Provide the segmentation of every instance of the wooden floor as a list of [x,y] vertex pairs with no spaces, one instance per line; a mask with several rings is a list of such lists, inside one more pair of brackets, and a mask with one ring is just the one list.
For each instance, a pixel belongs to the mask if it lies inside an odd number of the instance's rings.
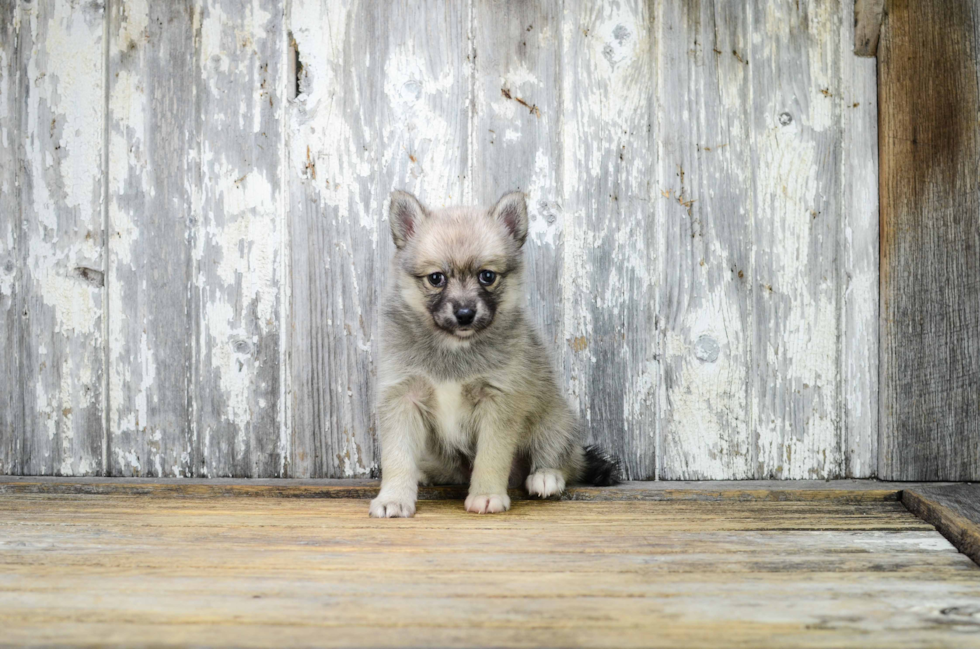
[[306,646],[392,647],[397,646],[839,647],[980,647],[980,568],[898,501],[869,490],[866,496],[848,499],[787,500],[547,502],[515,501],[512,512],[495,516],[468,515],[457,500],[424,501],[413,520],[371,520],[364,499],[145,496],[0,493],[0,645]]

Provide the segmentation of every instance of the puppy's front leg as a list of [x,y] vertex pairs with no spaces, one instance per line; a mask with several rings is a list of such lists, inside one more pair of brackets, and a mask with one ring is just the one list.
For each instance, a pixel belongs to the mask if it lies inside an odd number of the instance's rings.
[[384,391],[379,403],[379,434],[381,445],[382,486],[378,496],[370,502],[370,517],[382,518],[411,517],[415,515],[418,486],[421,475],[419,469],[419,458],[424,447],[427,429],[422,410],[431,394],[431,387],[420,379],[409,379]]
[[512,417],[507,416],[504,408],[498,399],[488,399],[481,402],[476,409],[478,438],[476,452],[468,495],[465,502],[466,511],[477,513],[498,513],[510,509],[510,500],[507,494],[507,485],[517,444],[517,427]]

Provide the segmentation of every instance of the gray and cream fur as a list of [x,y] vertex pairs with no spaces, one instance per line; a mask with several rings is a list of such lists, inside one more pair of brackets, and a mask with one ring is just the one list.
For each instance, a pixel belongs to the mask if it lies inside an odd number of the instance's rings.
[[582,447],[585,430],[560,392],[550,357],[525,315],[523,245],[527,235],[527,211],[523,193],[508,193],[492,209],[463,207],[429,210],[410,194],[397,191],[391,197],[389,219],[396,249],[383,314],[378,406],[382,477],[381,493],[370,503],[371,517],[407,517],[415,514],[418,483],[469,483],[466,511],[491,514],[509,509],[508,482],[521,480],[531,495],[546,497],[560,494],[568,483],[616,484],[620,475],[618,465],[598,450]]

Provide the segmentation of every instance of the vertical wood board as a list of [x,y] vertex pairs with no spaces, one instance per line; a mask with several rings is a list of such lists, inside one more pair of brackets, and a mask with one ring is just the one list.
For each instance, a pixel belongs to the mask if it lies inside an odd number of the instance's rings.
[[887,479],[918,480],[980,480],[980,213],[980,198],[977,174],[980,158],[977,118],[980,108],[978,85],[978,7],[967,0],[945,0],[923,4],[892,0],[887,5],[879,51],[881,191],[880,449],[878,474]]
[[281,219],[284,198],[281,177],[284,109],[283,20],[281,3],[276,0],[207,0],[199,7],[201,36],[198,46],[195,133],[201,186],[195,198],[195,211],[194,290],[196,312],[195,385],[197,445],[201,466],[194,469],[206,476],[231,477],[281,476],[285,473],[286,445],[280,434],[280,287],[283,237]]
[[11,49],[4,38],[4,75],[21,102],[13,112],[19,124],[9,123],[4,150],[10,153],[10,170],[2,173],[12,195],[6,199],[14,212],[4,214],[5,248],[14,255],[2,262],[0,292],[11,296],[5,327],[11,346],[5,349],[4,391],[16,391],[22,401],[11,413],[17,419],[0,431],[20,438],[19,472],[32,475],[93,475],[101,473],[104,424],[103,397],[103,269],[104,41],[104,5],[100,2],[74,4],[46,0],[33,3],[13,3],[20,11],[8,26]]
[[807,3],[758,1],[749,4],[753,41],[744,55],[751,78],[752,116],[751,134],[754,183],[751,266],[741,279],[751,284],[753,321],[752,426],[755,437],[756,478],[834,478],[844,474],[838,405],[840,394],[839,360],[840,298],[837,253],[841,216],[840,192],[841,136],[840,4],[835,0]]
[[719,2],[665,3],[661,24],[658,100],[659,187],[656,195],[657,219],[663,233],[659,311],[663,340],[663,417],[660,478],[667,479],[749,478],[755,474],[750,397],[753,286],[747,279],[751,266],[753,177],[751,159],[750,72],[746,60],[750,36],[747,11],[740,3]]
[[194,298],[195,268],[194,260],[195,226],[198,220],[200,156],[195,135],[197,62],[195,55],[200,30],[191,0],[168,2],[129,0],[111,3],[109,34],[109,134],[108,289],[109,381],[109,474],[119,476],[197,476],[206,465],[197,448],[198,431],[194,424],[196,313]]
[[489,205],[506,191],[519,190],[526,194],[529,220],[528,237],[524,247],[528,315],[538,329],[558,368],[567,349],[562,329],[563,229],[560,88],[559,76],[562,15],[560,2],[502,3],[489,0],[474,0],[471,23],[473,81],[470,167],[472,202]]
[[[47,1],[4,4],[0,69],[0,342],[14,351],[0,359],[0,423],[0,472],[137,476],[356,477],[378,474],[374,409],[379,317],[392,249],[385,210],[391,189],[407,189],[432,206],[490,203],[508,189],[528,194],[527,305],[595,442],[622,458],[629,478],[705,479],[867,477],[893,459],[878,459],[878,334],[877,111],[874,61],[854,58],[853,0],[733,3],[709,0],[603,3],[410,2],[299,0],[119,0],[76,4]],[[976,185],[936,152],[927,180],[895,180],[895,189],[929,188],[913,198],[937,203],[936,188],[960,182],[944,218],[973,236],[945,240],[933,230],[913,247],[933,252],[954,279],[929,291],[957,304],[954,315],[917,325],[916,340],[967,340],[976,333],[977,222],[958,209]],[[949,389],[898,405],[918,413],[902,419],[905,431],[928,420],[945,422],[923,448],[944,447],[936,460],[921,460],[974,475],[976,346],[963,341],[941,368]],[[908,41],[934,50],[925,64],[943,71],[952,52],[975,52],[976,22],[971,9],[951,43],[920,33]],[[907,360],[915,344],[880,351],[902,360],[903,393],[933,376]],[[977,89],[976,65],[956,67],[958,97]],[[936,26],[967,11],[950,0],[928,13]],[[951,140],[954,157],[976,144],[974,134]],[[895,234],[882,231],[883,265],[893,245]],[[882,332],[895,321],[882,294]],[[915,309],[935,298],[913,297]]]
[[22,474],[24,405],[25,390],[13,388],[21,384],[21,345],[26,329],[21,289],[23,269],[21,225],[21,198],[19,178],[20,161],[22,156],[22,87],[24,78],[20,64],[21,36],[19,2],[0,3],[0,344],[5,352],[0,355],[0,386],[9,386],[0,392],[0,474]]
[[626,2],[614,5],[586,2],[565,4],[562,33],[562,182],[564,201],[564,287],[565,371],[570,390],[592,438],[622,460],[627,478],[644,479],[656,477],[656,450],[659,431],[658,390],[661,384],[660,347],[657,334],[658,232],[654,209],[656,156],[653,89],[656,85],[654,5],[643,2]]
[[855,478],[874,477],[877,471],[878,435],[878,309],[879,297],[878,274],[879,229],[878,208],[878,115],[876,62],[851,55],[851,2],[846,0],[842,3],[840,116],[842,133],[842,158],[840,169],[841,211],[838,288],[841,293],[840,356],[839,422],[844,463],[844,477]]
[[[848,16],[845,16],[845,34],[850,33],[851,37],[844,41],[850,50],[853,41],[853,53],[858,56],[865,57],[875,57],[877,50],[885,4],[885,0],[853,0],[853,20],[846,20]],[[848,29],[850,25],[854,29]]]
[[317,0],[298,0],[292,4],[288,27],[296,61],[298,95],[289,112],[288,153],[290,288],[290,392],[292,461],[289,475],[296,477],[345,477],[378,475],[374,408],[375,352],[380,288],[377,250],[382,231],[378,224],[385,195],[376,178],[382,153],[378,132],[384,65],[379,52],[379,4],[367,2],[343,4]]

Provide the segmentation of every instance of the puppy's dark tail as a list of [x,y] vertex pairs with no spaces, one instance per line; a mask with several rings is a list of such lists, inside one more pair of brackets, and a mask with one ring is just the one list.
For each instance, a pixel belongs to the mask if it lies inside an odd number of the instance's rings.
[[619,484],[622,480],[622,472],[620,462],[596,446],[589,446],[584,448],[585,460],[585,468],[582,479],[582,483],[598,486],[611,486]]

